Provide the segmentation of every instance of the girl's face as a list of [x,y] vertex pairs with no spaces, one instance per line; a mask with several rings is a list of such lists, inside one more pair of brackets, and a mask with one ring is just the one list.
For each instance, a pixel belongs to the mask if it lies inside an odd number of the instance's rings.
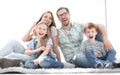
[[42,24],[38,25],[38,27],[36,29],[36,33],[39,38],[44,38],[47,34],[47,25],[43,24]]
[[42,18],[41,20],[44,21],[46,21],[47,25],[49,25],[50,26],[53,20],[52,19],[52,15],[49,13],[45,13]]
[[97,34],[97,30],[96,32],[95,28],[89,28],[91,29],[86,29],[86,32],[85,33],[88,39],[88,40],[93,41],[94,41]]

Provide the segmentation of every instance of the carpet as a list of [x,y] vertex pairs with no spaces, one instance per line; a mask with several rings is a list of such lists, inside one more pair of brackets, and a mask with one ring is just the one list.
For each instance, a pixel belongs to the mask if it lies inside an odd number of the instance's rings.
[[10,67],[8,68],[0,69],[0,74],[72,74],[87,73],[120,73],[120,68],[110,69],[100,69],[86,68],[61,68],[63,69],[58,68],[46,69],[28,69],[21,67]]

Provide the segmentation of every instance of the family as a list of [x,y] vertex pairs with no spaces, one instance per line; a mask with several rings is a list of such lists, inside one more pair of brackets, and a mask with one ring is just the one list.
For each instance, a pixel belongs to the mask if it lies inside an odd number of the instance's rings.
[[[16,40],[13,40],[9,42],[0,50],[0,60],[2,60],[2,58],[18,58],[22,60],[24,64],[24,67],[29,69],[44,68],[65,68],[70,66],[71,67],[76,68],[74,67],[91,68],[113,68],[113,64],[116,59],[116,52],[114,49],[107,36],[107,32],[105,27],[103,26],[105,25],[90,23],[86,23],[85,25],[74,22],[71,22],[69,9],[66,7],[61,7],[57,10],[56,14],[61,24],[61,28],[59,29],[56,28],[56,24],[52,13],[51,11],[44,12],[40,18],[37,22],[33,24],[26,34],[24,35],[22,39],[24,42],[28,42],[27,46],[26,48]],[[63,63],[61,60],[60,52],[58,47],[60,47],[60,49],[62,52],[65,59],[66,63]],[[84,34],[85,34],[87,38],[88,39],[83,41]]]

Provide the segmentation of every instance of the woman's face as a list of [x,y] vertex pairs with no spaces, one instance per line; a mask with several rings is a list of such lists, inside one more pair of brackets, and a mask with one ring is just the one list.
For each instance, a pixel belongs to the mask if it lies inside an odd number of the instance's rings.
[[45,22],[50,26],[53,20],[52,19],[52,15],[49,13],[45,13],[42,18],[41,20],[43,21],[47,21]]
[[43,24],[42,24],[38,25],[38,26],[36,30],[37,36],[40,38],[44,38],[44,37],[47,33],[47,25]]

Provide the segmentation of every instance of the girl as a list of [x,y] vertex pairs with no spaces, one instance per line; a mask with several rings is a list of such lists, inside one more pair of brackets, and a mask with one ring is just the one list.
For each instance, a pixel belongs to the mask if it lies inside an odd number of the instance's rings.
[[50,67],[54,68],[58,67],[56,68],[62,68],[64,66],[63,63],[59,62],[56,61],[55,57],[56,57],[54,52],[53,51],[53,46],[52,41],[48,36],[48,31],[49,31],[47,23],[43,21],[41,21],[36,25],[35,32],[36,30],[35,34],[36,32],[36,37],[34,38],[28,43],[27,48],[25,52],[25,54],[26,54],[33,57],[35,59],[33,60],[29,60],[25,62],[25,67],[28,68],[36,68],[40,67],[45,68],[52,68]]

